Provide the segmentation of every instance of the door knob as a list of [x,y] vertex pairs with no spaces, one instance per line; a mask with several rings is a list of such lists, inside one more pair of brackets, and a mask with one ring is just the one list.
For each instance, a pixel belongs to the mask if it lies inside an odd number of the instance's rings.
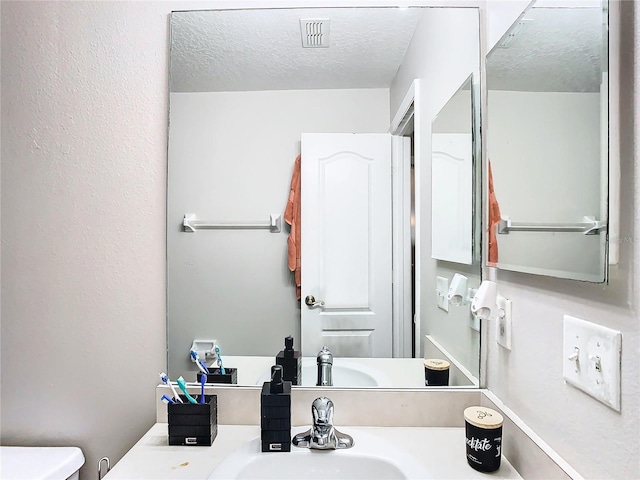
[[312,295],[308,295],[305,299],[305,304],[310,307],[324,306],[324,302],[322,301],[316,301],[315,297]]

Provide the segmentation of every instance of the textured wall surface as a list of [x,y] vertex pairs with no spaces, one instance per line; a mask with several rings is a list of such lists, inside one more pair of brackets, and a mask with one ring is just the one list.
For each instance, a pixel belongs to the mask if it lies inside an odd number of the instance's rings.
[[2,272],[1,416],[3,445],[78,445],[87,457],[82,478],[94,478],[97,460],[105,454],[115,461],[154,423],[154,387],[165,364],[165,216],[167,77],[166,16],[159,13],[157,2],[2,2]]
[[[451,306],[448,313],[436,307],[436,275],[444,276],[450,280],[456,272],[468,276],[470,288],[479,286],[480,264],[466,265],[436,261],[431,256],[431,124],[432,120],[473,71],[477,75],[479,69],[480,41],[478,29],[479,13],[477,9],[427,9],[424,14],[408,50],[407,55],[391,89],[391,114],[394,115],[414,78],[420,79],[420,94],[416,104],[415,134],[416,138],[416,199],[416,215],[419,220],[417,228],[416,268],[419,273],[419,284],[415,287],[420,293],[420,335],[432,334],[443,347],[472,372],[477,375],[479,360],[479,334],[470,328],[470,309]],[[449,42],[441,42],[441,38],[448,38]],[[457,36],[450,36],[451,31],[457,32]]]
[[[640,122],[638,93],[638,24],[640,12],[636,2],[622,1],[622,10],[620,87],[621,91],[620,131],[611,134],[619,134],[621,151],[620,263],[611,268],[609,285],[602,285],[501,271],[488,273],[496,276],[500,293],[513,301],[512,351],[508,352],[496,345],[490,333],[488,344],[488,387],[581,474],[588,478],[618,478],[635,479],[640,477],[640,465],[637,454],[640,449],[640,323],[640,199],[638,195],[640,183],[640,160],[636,144]],[[622,411],[618,413],[584,393],[564,383],[562,376],[562,323],[564,313],[622,331]],[[490,28],[500,22],[489,23],[489,39],[501,37]],[[500,18],[499,11],[490,11],[488,18]],[[488,2],[488,8],[505,6]],[[496,326],[491,323],[489,333]]]

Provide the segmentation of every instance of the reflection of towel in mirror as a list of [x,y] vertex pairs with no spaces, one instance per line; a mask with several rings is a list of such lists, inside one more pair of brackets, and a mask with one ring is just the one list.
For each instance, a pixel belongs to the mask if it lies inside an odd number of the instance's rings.
[[301,158],[299,154],[295,160],[291,183],[290,192],[284,215],[284,221],[290,225],[290,233],[288,239],[288,266],[290,271],[294,272],[297,298],[301,299],[301,234],[300,230],[301,224],[301,214],[300,207],[301,207],[300,194],[301,187],[300,166]]
[[489,160],[488,165],[488,182],[489,186],[488,211],[489,223],[488,230],[488,255],[487,266],[496,266],[498,261],[498,247],[496,227],[501,219],[500,210],[496,195],[494,190],[491,163]]

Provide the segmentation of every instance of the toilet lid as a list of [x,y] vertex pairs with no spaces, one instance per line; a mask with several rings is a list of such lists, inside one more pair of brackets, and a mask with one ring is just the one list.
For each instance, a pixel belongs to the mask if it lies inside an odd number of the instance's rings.
[[0,479],[13,480],[55,480],[66,479],[80,469],[85,460],[80,448],[76,447],[21,447],[1,446],[0,451]]

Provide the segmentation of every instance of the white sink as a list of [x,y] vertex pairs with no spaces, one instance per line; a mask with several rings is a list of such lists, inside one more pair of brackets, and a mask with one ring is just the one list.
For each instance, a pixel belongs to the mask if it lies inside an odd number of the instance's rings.
[[[353,436],[355,443],[352,449],[330,450],[313,450],[291,446],[291,452],[261,452],[259,437],[247,443],[225,458],[208,477],[208,479],[324,479],[429,479],[435,477],[414,457],[383,438],[353,429],[337,427],[342,431]],[[295,430],[292,435],[304,429]]]
[[[379,371],[360,362],[356,359],[334,358],[334,363],[332,367],[332,372],[333,386],[339,387],[343,386],[348,387],[381,387],[390,386],[390,381],[388,377]],[[317,366],[314,358],[308,357],[302,359],[302,369],[301,373],[303,386],[315,386],[317,381]],[[260,385],[264,382],[270,380],[270,372],[265,372],[258,380],[256,384]]]

